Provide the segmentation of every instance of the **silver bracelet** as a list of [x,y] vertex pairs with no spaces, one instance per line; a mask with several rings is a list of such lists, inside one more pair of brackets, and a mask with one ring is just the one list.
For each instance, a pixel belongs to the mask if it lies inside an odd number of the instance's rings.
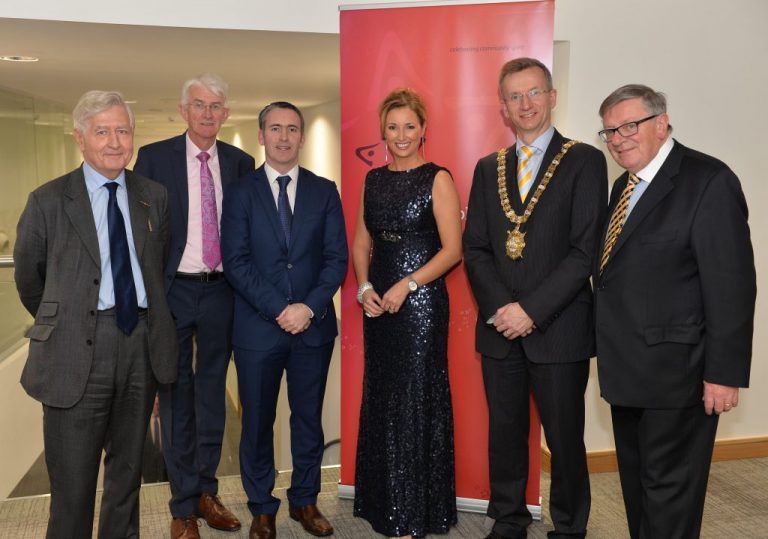
[[358,288],[357,295],[357,299],[358,303],[363,304],[363,295],[366,291],[374,288],[372,284],[368,281],[367,281],[360,284]]

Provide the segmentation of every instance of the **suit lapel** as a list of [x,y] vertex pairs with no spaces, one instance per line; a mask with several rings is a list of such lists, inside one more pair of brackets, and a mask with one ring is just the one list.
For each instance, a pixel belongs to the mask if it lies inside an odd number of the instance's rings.
[[233,164],[229,158],[229,154],[226,147],[218,140],[216,141],[222,187],[226,185],[231,181],[237,179],[236,174],[233,168]]
[[[672,151],[647,188],[643,193],[629,215],[613,248],[606,269],[611,261],[633,233],[652,211],[674,188],[673,178],[678,174],[682,153],[682,147],[676,142]],[[626,185],[628,175],[626,172],[622,177],[622,189]]]
[[[134,178],[132,172],[126,170],[126,183],[132,232],[135,247],[138,258],[141,260],[144,246],[146,242],[148,232],[153,228],[150,218],[150,201],[145,190]],[[158,227],[158,222],[153,225]]]
[[269,183],[264,167],[263,166],[256,170],[256,183],[255,187],[257,195],[261,202],[264,209],[263,213],[268,219],[278,242],[285,249],[287,249],[285,245],[285,235],[280,223],[274,196]]
[[304,169],[300,168],[298,178],[296,198],[294,206],[293,216],[291,231],[291,245],[295,244],[297,236],[299,237],[302,231],[304,221],[301,217],[307,215],[312,199],[312,183]]
[[175,194],[177,198],[177,203],[175,207],[181,208],[183,217],[180,222],[183,222],[185,230],[187,226],[189,218],[189,198],[188,177],[186,157],[186,133],[177,137],[173,144],[174,151],[172,156],[171,163],[173,174],[173,180],[175,183]]
[[65,193],[67,200],[64,207],[72,225],[95,264],[100,268],[101,262],[97,233],[91,204],[85,184],[82,166],[70,174],[68,187]]

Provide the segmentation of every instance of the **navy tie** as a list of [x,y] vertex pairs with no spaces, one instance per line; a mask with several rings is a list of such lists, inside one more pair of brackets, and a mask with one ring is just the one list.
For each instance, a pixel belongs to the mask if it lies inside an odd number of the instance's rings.
[[287,247],[290,243],[292,214],[287,193],[287,185],[291,180],[291,176],[279,176],[277,179],[279,185],[278,204],[278,212],[280,220],[285,235],[286,245]]
[[116,181],[110,181],[103,185],[109,190],[108,212],[107,210],[110,249],[111,271],[112,271],[117,327],[127,335],[130,335],[138,322],[138,308],[136,291],[132,271],[126,231],[122,213],[117,203],[116,190],[119,185]]

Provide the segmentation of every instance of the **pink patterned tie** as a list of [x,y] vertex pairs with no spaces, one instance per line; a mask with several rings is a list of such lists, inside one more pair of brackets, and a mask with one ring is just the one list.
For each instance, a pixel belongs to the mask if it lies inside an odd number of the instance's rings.
[[200,174],[201,180],[201,207],[202,229],[202,258],[205,265],[211,270],[215,270],[221,261],[220,242],[218,224],[218,220],[214,182],[210,169],[207,163],[210,156],[207,152],[202,152],[197,155],[197,159],[201,162]]

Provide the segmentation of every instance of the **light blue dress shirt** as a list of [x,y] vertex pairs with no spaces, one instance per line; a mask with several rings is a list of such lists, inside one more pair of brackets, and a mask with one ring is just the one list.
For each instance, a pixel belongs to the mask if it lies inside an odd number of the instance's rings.
[[636,175],[640,180],[634,189],[628,203],[626,216],[623,224],[624,224],[641,197],[652,181],[669,155],[674,145],[674,141],[670,135],[665,142],[660,148],[656,155],[649,163],[646,167],[639,171]]
[[523,146],[527,146],[533,150],[533,154],[530,160],[530,167],[534,181],[538,174],[539,169],[542,163],[545,151],[551,142],[554,132],[554,126],[550,126],[548,129],[530,144],[525,144],[519,137],[516,142],[516,150],[519,162],[520,148]]
[[104,184],[110,181],[115,181],[120,186],[116,191],[117,202],[124,220],[134,281],[137,295],[138,307],[147,309],[148,303],[143,278],[136,251],[132,231],[124,171],[114,180],[109,180],[84,162],[83,169],[87,191],[89,196],[98,238],[101,266],[101,275],[99,293],[98,310],[105,310],[115,307],[114,287],[111,266],[110,246],[107,213],[108,207],[109,193]]

